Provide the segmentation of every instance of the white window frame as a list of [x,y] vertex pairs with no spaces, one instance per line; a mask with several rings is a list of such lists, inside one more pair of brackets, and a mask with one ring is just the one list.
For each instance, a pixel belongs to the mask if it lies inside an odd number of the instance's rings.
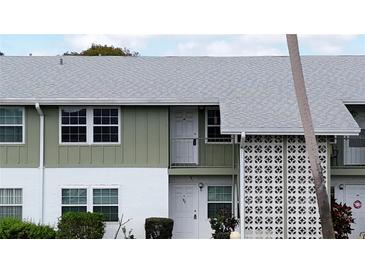
[[1,189],[8,189],[17,190],[21,190],[21,201],[22,203],[20,204],[0,204],[0,207],[21,207],[21,219],[23,219],[23,200],[24,200],[23,197],[23,189],[21,188],[16,187],[14,188],[4,187],[6,188],[1,187],[3,188],[0,188]]
[[[62,203],[62,189],[86,189],[87,197],[86,196],[87,201],[87,205],[80,205],[82,206],[86,206],[87,210],[87,212],[93,212],[93,205],[94,207],[93,198],[93,190],[96,189],[118,189],[118,204],[115,205],[107,204],[104,205],[107,206],[117,206],[118,208],[118,219],[119,221],[121,210],[121,193],[120,186],[118,185],[91,185],[93,186],[87,185],[88,186],[82,185],[63,185],[59,190],[60,199],[59,200],[59,216],[63,215],[62,214],[62,207],[64,206],[68,206]],[[112,224],[116,224],[119,222],[117,221],[107,221],[105,223]],[[105,204],[99,204],[101,205],[95,205],[98,206],[102,206]],[[74,205],[77,206],[79,205]]]
[[[233,214],[234,207],[233,206],[234,201],[233,197],[234,193],[233,190],[233,186],[231,185],[208,185],[207,188],[207,192],[206,190],[207,196],[207,206],[206,215],[209,220],[210,218],[208,216],[209,204],[214,204],[227,203],[231,203],[231,214]],[[231,187],[231,201],[209,201],[209,187]]]
[[[91,212],[93,212],[93,207],[96,206],[117,206],[118,208],[118,221],[104,221],[107,223],[117,223],[119,222],[120,212],[120,188],[117,186],[93,186],[91,189],[91,197],[90,201],[91,207]],[[94,194],[94,189],[117,189],[118,191],[118,204],[94,204],[94,199],[93,192]]]
[[[61,204],[61,216],[62,214],[62,207],[66,207],[81,206],[86,207],[86,212],[88,211],[89,207],[89,198],[88,187],[80,186],[65,186],[60,189]],[[65,189],[86,189],[86,203],[84,204],[63,204],[62,197],[62,190],[64,190]]]
[[[96,106],[91,108],[91,125],[92,131],[91,140],[91,144],[98,145],[110,145],[121,144],[121,108],[116,106]],[[94,109],[115,109],[115,107],[118,111],[118,124],[116,125],[115,124],[105,125],[104,126],[118,126],[118,142],[95,142],[93,141],[94,133],[94,126],[102,126],[104,125],[102,124],[98,125],[100,124],[95,125],[93,117],[94,119],[93,113]]]
[[[73,146],[73,145],[80,146],[99,145],[106,146],[111,145],[109,146],[120,145],[121,143],[121,108],[118,106],[77,106],[77,107],[86,109],[86,125],[76,125],[79,126],[86,126],[86,142],[62,142],[62,109],[69,106],[60,106],[59,109],[59,145],[68,146],[68,145]],[[118,109],[118,124],[114,125],[108,125],[111,126],[118,126],[118,142],[93,142],[94,127],[93,110],[95,109]],[[97,126],[104,126],[102,125],[94,125]],[[63,125],[66,126],[68,125]]]
[[22,110],[22,124],[0,124],[1,127],[6,126],[14,127],[18,127],[21,126],[22,128],[22,141],[20,142],[0,142],[0,145],[20,145],[25,144],[25,107],[21,106],[0,106],[0,108],[17,108]]
[[[205,110],[205,144],[232,144],[233,140],[232,141],[232,136],[228,135],[227,134],[227,138],[230,138],[230,141],[224,142],[220,142],[208,141],[209,137],[208,136],[208,110],[219,110],[219,114],[220,112],[220,110],[218,106],[214,107],[206,107]],[[221,128],[221,124],[220,123],[219,128]]]

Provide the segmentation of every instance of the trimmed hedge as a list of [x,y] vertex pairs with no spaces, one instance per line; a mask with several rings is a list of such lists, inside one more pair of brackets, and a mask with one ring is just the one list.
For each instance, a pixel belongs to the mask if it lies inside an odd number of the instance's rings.
[[145,227],[146,239],[170,239],[172,238],[172,234],[174,221],[171,219],[167,218],[151,217],[152,218],[147,218],[145,222]]
[[45,225],[35,224],[28,222],[24,222],[21,220],[13,218],[0,218],[0,239],[55,239],[56,233],[54,229],[49,226]]
[[58,227],[57,238],[64,239],[99,239],[103,238],[105,231],[105,225],[103,221],[103,215],[99,213],[83,212],[68,212],[59,218]]
[[217,232],[219,233],[214,233],[213,236],[214,239],[230,239],[230,236],[231,232]]

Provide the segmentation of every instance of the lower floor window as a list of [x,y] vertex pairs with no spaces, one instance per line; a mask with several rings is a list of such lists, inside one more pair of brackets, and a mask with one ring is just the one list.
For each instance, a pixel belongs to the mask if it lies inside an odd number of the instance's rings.
[[106,189],[107,188],[104,188],[100,189],[93,189],[93,212],[97,212],[102,213],[104,217],[104,221],[118,221],[118,189],[114,188]]
[[212,218],[216,216],[221,212],[227,214],[231,215],[232,213],[232,186],[208,186],[208,218]]
[[12,217],[22,219],[22,189],[10,188],[0,188],[0,218],[3,217]]
[[65,214],[67,212],[85,212],[89,211],[101,213],[104,217],[104,221],[109,222],[118,221],[119,219],[118,188],[98,188],[92,189],[92,204],[88,203],[87,194],[87,188],[68,188],[66,189],[62,189],[62,214]]
[[62,215],[68,212],[87,212],[87,189],[85,188],[74,188],[68,189],[70,188],[66,189],[62,189]]

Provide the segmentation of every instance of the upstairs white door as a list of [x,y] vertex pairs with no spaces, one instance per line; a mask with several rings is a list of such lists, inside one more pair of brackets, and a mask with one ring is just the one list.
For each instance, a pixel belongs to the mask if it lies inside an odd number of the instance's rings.
[[198,107],[172,107],[170,112],[171,130],[171,160],[173,164],[198,164],[198,141]]
[[198,206],[199,208],[198,199],[198,187],[195,185],[184,185],[170,184],[170,193],[169,200],[170,209],[169,207],[170,216],[174,221],[173,234],[173,238],[178,239],[197,239],[199,235],[198,234]]
[[363,232],[365,233],[365,184],[360,184],[362,185],[347,185],[346,188],[346,205],[350,206],[352,208],[352,212],[354,220],[355,223],[351,225],[351,228],[355,229],[351,232],[350,237],[353,238],[359,238],[360,233]]

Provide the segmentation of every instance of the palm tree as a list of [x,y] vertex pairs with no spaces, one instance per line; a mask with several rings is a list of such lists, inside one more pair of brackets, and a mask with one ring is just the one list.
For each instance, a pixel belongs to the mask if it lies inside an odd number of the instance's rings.
[[328,196],[320,162],[318,150],[318,145],[316,139],[306,91],[302,67],[299,50],[297,35],[293,34],[286,35],[294,84],[297,101],[303,127],[307,152],[309,159],[314,182],[321,223],[323,238],[328,239],[335,239],[331,214],[331,210]]

